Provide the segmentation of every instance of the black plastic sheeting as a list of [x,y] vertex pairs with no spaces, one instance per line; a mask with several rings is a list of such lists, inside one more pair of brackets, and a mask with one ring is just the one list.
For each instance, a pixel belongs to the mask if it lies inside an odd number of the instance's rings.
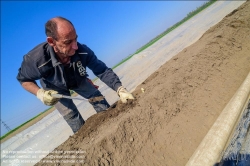
[[233,155],[227,158],[222,160],[221,162],[214,165],[215,166],[250,166],[250,154],[233,154]]
[[222,158],[220,162],[215,164],[214,166],[250,166],[250,100],[249,102],[243,113],[230,141],[230,142],[225,150],[222,155]]

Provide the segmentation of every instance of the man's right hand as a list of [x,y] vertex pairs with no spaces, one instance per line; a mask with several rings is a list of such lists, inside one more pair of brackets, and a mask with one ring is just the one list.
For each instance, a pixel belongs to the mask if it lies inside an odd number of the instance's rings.
[[59,92],[52,90],[48,90],[40,89],[37,91],[37,95],[36,95],[38,99],[39,99],[46,105],[51,106],[57,103],[60,99],[52,97],[52,94],[56,94]]

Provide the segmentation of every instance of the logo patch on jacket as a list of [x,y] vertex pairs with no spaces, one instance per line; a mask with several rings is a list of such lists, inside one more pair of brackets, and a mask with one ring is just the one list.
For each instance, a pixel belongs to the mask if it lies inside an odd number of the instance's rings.
[[85,76],[86,72],[86,70],[82,65],[81,61],[77,61],[76,65],[81,76]]

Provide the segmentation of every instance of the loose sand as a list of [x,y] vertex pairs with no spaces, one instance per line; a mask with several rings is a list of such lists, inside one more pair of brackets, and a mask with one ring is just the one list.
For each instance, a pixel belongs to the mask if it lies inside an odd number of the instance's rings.
[[[210,28],[199,40],[179,53],[166,63],[140,85],[136,89],[133,93],[136,99],[125,105],[119,102],[106,112],[99,113],[92,116],[87,120],[85,125],[74,135],[48,155],[57,155],[66,156],[62,153],[55,153],[55,151],[72,151],[72,153],[78,151],[84,151],[84,156],[81,152],[76,155],[85,161],[79,164],[75,163],[69,165],[112,165],[116,166],[121,165],[167,165],[174,166],[185,165],[222,110],[241,84],[250,70],[250,1],[248,1],[240,7],[229,14],[220,22],[216,25]],[[61,158],[54,159],[47,157],[42,160],[59,161],[61,166],[67,158]],[[38,163],[35,165],[52,165],[45,162],[46,163]],[[140,90],[143,86],[145,93]]]

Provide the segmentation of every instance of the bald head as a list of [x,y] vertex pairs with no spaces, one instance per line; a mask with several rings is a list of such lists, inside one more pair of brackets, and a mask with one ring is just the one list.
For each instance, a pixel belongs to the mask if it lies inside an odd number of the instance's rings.
[[45,26],[45,30],[47,37],[47,43],[52,47],[53,47],[55,54],[56,52],[57,57],[62,64],[66,64],[70,63],[71,56],[73,56],[78,48],[77,41],[77,35],[74,27],[72,23],[68,20],[64,18],[60,17],[55,17],[48,21]]
[[60,17],[56,17],[46,22],[45,27],[45,32],[47,37],[51,37],[55,39],[56,41],[58,38],[58,32],[59,32],[63,29],[72,29],[70,30],[74,29],[74,27],[72,23],[68,20],[66,18]]

